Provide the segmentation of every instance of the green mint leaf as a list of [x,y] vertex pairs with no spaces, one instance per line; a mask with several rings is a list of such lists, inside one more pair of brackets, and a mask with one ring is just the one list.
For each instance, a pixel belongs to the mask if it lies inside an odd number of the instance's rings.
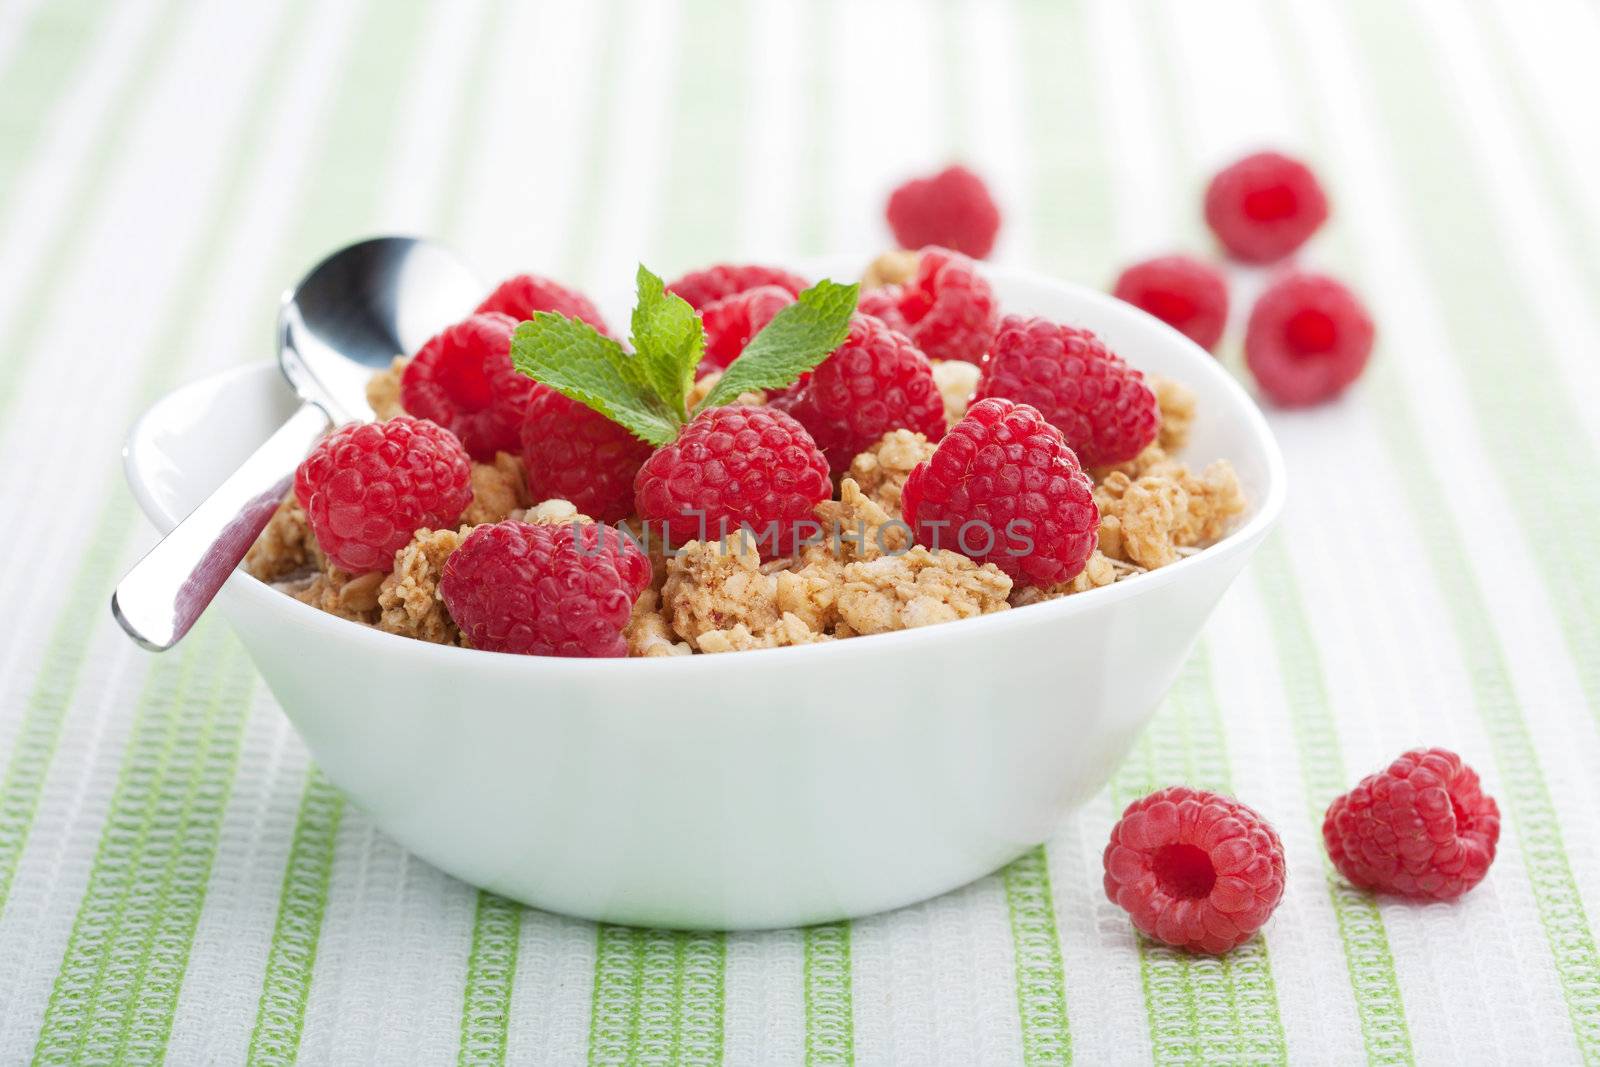
[[783,309],[746,346],[695,410],[699,411],[730,402],[745,391],[782,389],[819,364],[845,340],[857,301],[859,286],[823,280],[800,294],[797,302]]
[[705,337],[700,318],[691,306],[678,295],[666,292],[663,280],[640,264],[637,274],[637,303],[632,315],[632,342],[646,380],[667,410],[680,421],[685,418],[685,399],[692,385],[694,373],[704,352]]
[[539,312],[518,327],[513,338],[511,356],[516,370],[595,410],[651,444],[662,445],[676,438],[680,421],[669,412],[651,388],[641,360],[624,351],[618,342],[601,334],[586,322],[550,312]]

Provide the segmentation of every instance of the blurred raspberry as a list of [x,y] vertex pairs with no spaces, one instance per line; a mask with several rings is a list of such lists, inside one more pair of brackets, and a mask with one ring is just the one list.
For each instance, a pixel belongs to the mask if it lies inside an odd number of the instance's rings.
[[750,340],[765,327],[778,312],[796,300],[794,295],[779,285],[763,285],[712,301],[701,309],[702,322],[706,337],[706,346],[698,375],[725,368],[735,360]]
[[978,175],[962,165],[953,165],[931,177],[907,181],[895,189],[888,200],[886,216],[896,240],[902,248],[920,248],[927,245],[943,246],[979,259],[985,258],[992,250],[1000,224],[1000,213],[986,185]]
[[1496,852],[1501,822],[1496,801],[1482,792],[1477,774],[1451,751],[1435,748],[1407,751],[1383,771],[1366,777],[1351,791],[1332,801],[1323,824],[1323,838],[1335,868],[1357,887],[1430,900],[1454,900],[1483,880]]
[[856,455],[871,447],[891,430],[906,429],[925,434],[929,440],[937,440],[945,433],[944,405],[927,359],[909,340],[873,317],[859,314],[853,317],[847,339],[793,391],[772,403],[793,415],[810,433],[836,473],[844,471]]
[[640,469],[635,482],[637,516],[665,528],[671,545],[680,546],[690,540],[715,540],[746,526],[758,537],[765,556],[792,554],[797,536],[812,533],[799,525],[812,522],[814,506],[832,494],[828,463],[807,431],[788,414],[767,407],[734,405],[707,409],[690,421],[676,440],[657,449]]
[[537,525],[508,520],[475,528],[445,562],[438,590],[451,616],[473,647],[490,651],[532,655],[582,657],[622,657],[629,651],[623,632],[631,616],[633,604],[652,577],[649,560],[624,534],[596,522]]
[[720,264],[705,269],[691,272],[670,283],[666,288],[683,299],[698,311],[714,301],[751,289],[768,285],[775,285],[796,296],[811,284],[801,276],[780,268],[755,265],[738,265]]
[[447,328],[423,345],[402,371],[400,400],[407,413],[436,422],[455,433],[474,460],[490,462],[497,451],[517,451],[520,425],[537,383],[516,371],[509,356],[516,321],[506,314],[479,313]]
[[1044,587],[1069,580],[1081,571],[1096,545],[1099,517],[1090,481],[1057,428],[1049,424],[1035,408],[992,397],[972,404],[964,418],[947,432],[930,458],[915,466],[903,487],[901,503],[905,522],[911,526],[917,541],[930,548],[955,550],[978,562],[991,562],[1020,583]]
[[294,490],[322,552],[338,567],[355,574],[391,569],[395,553],[408,543],[417,529],[453,526],[471,499],[471,459],[452,432],[428,420],[399,416],[380,423],[351,424],[337,430],[319,442],[297,469]]
[[609,329],[594,304],[581,293],[551,280],[530,274],[522,274],[510,278],[500,284],[477,308],[478,312],[500,312],[509,315],[518,322],[529,320],[537,311],[547,311],[586,321],[600,332],[609,335]]
[[1156,396],[1138,371],[1129,367],[1089,331],[1034,318],[1006,316],[984,360],[975,398],[1000,397],[1034,406],[1061,431],[1083,466],[1094,467],[1130,461],[1157,438],[1160,413]]
[[921,250],[916,276],[906,285],[890,285],[861,294],[859,311],[881,319],[892,328],[906,334],[929,359],[958,359],[979,363],[993,336],[999,319],[998,302],[988,281],[978,272],[975,262],[964,254],[930,246]]
[[1223,333],[1228,313],[1227,283],[1221,272],[1211,265],[1193,257],[1179,254],[1152,258],[1130,266],[1117,279],[1113,292],[1115,296],[1166,322],[1209,351],[1213,350]]
[[521,428],[520,440],[530,494],[534,500],[564,499],[575,505],[579,512],[602,522],[615,522],[632,514],[634,477],[653,448],[607,417],[547,387],[539,386]]
[[1265,395],[1278,405],[1288,407],[1313,405],[1339,396],[1363,371],[1374,344],[1375,327],[1364,305],[1348,288],[1328,276],[1294,271],[1277,279],[1264,291],[1250,313],[1244,346],[1246,362]]
[[1285,854],[1278,835],[1259,814],[1235,800],[1211,792],[1180,786],[1161,790],[1130,804],[1113,830],[1103,855],[1104,885],[1107,898],[1128,912],[1136,929],[1157,941],[1193,952],[1223,954],[1248,940],[1265,924],[1283,896],[1286,876]]
[[1329,215],[1326,197],[1314,174],[1305,164],[1274,151],[1252,154],[1223,169],[1212,180],[1205,193],[1204,210],[1207,223],[1230,254],[1241,261],[1259,264],[1274,262],[1295,252],[1321,225]]

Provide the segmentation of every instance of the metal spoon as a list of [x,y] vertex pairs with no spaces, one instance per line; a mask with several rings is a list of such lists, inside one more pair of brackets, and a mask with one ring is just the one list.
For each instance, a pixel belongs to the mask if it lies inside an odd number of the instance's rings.
[[441,328],[469,313],[484,291],[455,255],[430,242],[410,237],[379,237],[350,245],[324,259],[284,296],[278,320],[279,365],[303,403],[297,412],[191,513],[128,572],[112,595],[112,612],[125,631],[146,650],[162,651],[173,646],[186,634],[245,555],[291,485],[295,469],[315,442],[335,424],[372,417],[364,386],[374,370],[387,366],[396,354],[411,353]]

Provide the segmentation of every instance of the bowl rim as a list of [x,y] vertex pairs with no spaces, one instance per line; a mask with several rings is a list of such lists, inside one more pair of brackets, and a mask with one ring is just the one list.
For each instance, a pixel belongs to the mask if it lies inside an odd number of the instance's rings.
[[[889,654],[897,645],[958,637],[965,643],[999,639],[1012,627],[1041,624],[1138,598],[1222,560],[1250,550],[1280,518],[1287,499],[1286,468],[1282,452],[1260,408],[1241,383],[1210,354],[1168,324],[1108,294],[1026,269],[985,263],[984,271],[1022,283],[1060,290],[1110,316],[1128,319],[1156,332],[1194,363],[1193,375],[1211,378],[1235,402],[1267,472],[1264,493],[1246,522],[1214,544],[1169,565],[1128,580],[1016,609],[957,621],[961,628],[952,634],[946,624],[872,635],[870,641],[844,640],[740,652],[740,663],[752,663],[747,657],[782,655],[797,668],[820,668],[851,656]],[[371,650],[374,655],[404,651],[421,662],[494,671],[567,672],[581,676],[622,668],[633,672],[717,670],[724,656],[686,655],[651,657],[590,658],[516,655],[419,641],[334,616],[302,602],[240,569],[231,574],[220,596],[242,598],[269,611],[286,611],[285,623],[292,628]],[[149,490],[137,467],[138,440],[147,434],[148,425],[174,395],[204,382],[217,383],[278,368],[269,361],[261,361],[214,373],[163,395],[141,414],[128,433],[122,452],[126,476],[136,500],[150,521],[165,532],[174,520]]]

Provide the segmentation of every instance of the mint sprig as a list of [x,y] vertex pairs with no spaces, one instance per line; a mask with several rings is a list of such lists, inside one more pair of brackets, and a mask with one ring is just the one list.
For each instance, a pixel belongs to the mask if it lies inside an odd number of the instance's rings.
[[522,323],[514,334],[511,354],[514,367],[520,372],[593,409],[652,444],[663,444],[674,439],[682,420],[661,401],[650,387],[642,360],[583,321],[552,312],[537,312],[530,321]]
[[727,369],[696,410],[726,404],[745,392],[782,389],[818,365],[846,339],[860,286],[823,280],[800,294],[796,302],[781,310],[746,346],[738,358]]
[[782,389],[821,363],[846,338],[860,287],[823,281],[801,293],[795,303],[781,310],[749,343],[691,414],[685,403],[706,344],[700,316],[681,298],[666,291],[660,278],[641,266],[637,275],[638,301],[631,319],[633,353],[582,320],[542,311],[516,328],[510,353],[516,370],[619,423],[636,436],[656,446],[671,442],[693,413],[730,402],[746,391]]
[[675,294],[667,292],[661,279],[640,264],[637,274],[637,302],[631,320],[633,344],[641,363],[645,377],[663,404],[672,412],[682,412],[705,346],[705,335],[699,316],[687,302]]

